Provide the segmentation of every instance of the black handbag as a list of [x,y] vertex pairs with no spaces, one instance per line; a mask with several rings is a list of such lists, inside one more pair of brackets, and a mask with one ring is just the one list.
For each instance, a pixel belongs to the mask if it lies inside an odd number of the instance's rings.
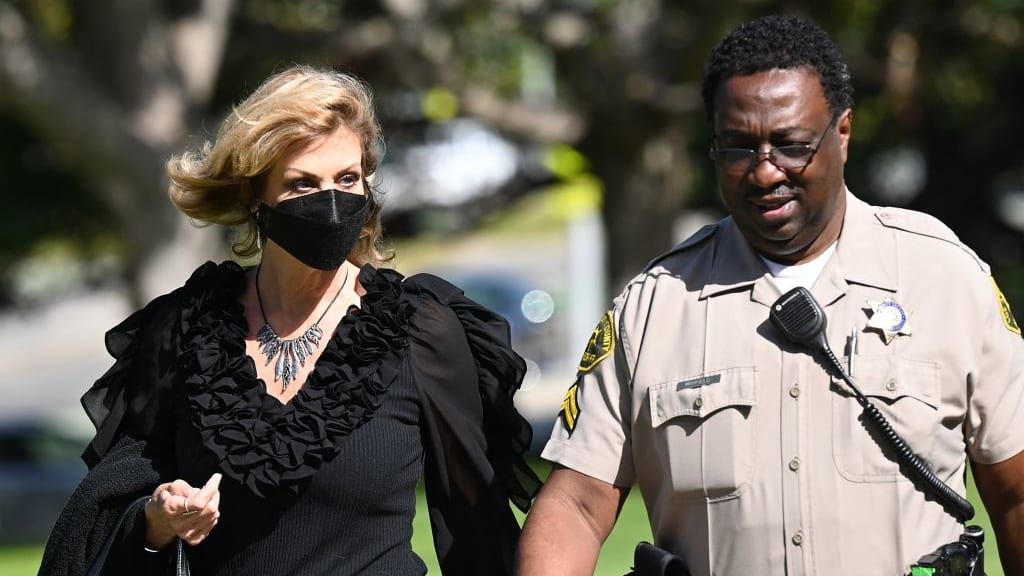
[[[110,551],[119,535],[128,516],[131,511],[149,500],[149,495],[139,498],[126,507],[104,542],[99,552],[87,571],[86,576],[101,576]],[[190,576],[190,569],[182,540],[178,537],[175,542],[176,551],[175,570],[175,576]]]

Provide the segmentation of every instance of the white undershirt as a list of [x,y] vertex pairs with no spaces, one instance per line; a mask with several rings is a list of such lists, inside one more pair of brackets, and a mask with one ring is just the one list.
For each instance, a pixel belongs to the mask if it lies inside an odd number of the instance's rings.
[[811,261],[794,265],[787,265],[771,260],[759,255],[771,274],[774,282],[782,294],[800,285],[809,290],[817,280],[828,261],[835,251],[837,243],[833,242],[829,247]]

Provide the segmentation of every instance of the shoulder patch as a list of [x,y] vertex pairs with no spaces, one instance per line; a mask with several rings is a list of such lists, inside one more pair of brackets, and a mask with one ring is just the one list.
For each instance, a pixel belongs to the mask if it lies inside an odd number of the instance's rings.
[[589,339],[585,350],[578,366],[579,372],[584,373],[589,372],[614,351],[616,340],[613,311],[607,311],[593,331]]
[[718,229],[719,222],[708,224],[702,227],[696,232],[668,251],[656,257],[647,264],[644,270],[648,270],[663,260],[673,255],[701,244],[708,239],[711,238]]
[[949,227],[936,218],[925,213],[904,209],[889,207],[877,209],[876,217],[882,226],[936,239],[949,243],[961,249],[971,257],[987,275],[990,271],[989,266],[970,248],[961,241]]
[[1008,330],[1018,335],[1021,335],[1021,330],[1014,317],[1008,302],[1001,290],[998,286],[993,276],[991,280],[1000,308],[1001,314],[1004,324]]

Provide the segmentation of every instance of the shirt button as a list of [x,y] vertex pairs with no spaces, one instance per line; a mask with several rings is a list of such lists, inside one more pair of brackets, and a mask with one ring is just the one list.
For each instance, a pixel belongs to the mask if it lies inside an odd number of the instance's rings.
[[789,390],[790,397],[797,398],[799,397],[801,392],[799,386],[795,385]]
[[891,392],[896,390],[897,388],[897,384],[895,380],[894,379],[890,379],[885,385],[886,390],[890,391]]
[[792,537],[793,544],[797,546],[801,546],[803,541],[803,536],[802,531],[797,531]]
[[702,397],[697,397],[694,402],[694,406],[696,409],[700,409],[703,405],[703,401]]
[[800,466],[800,460],[798,457],[794,457],[789,463],[788,465],[790,470],[795,471],[799,470]]

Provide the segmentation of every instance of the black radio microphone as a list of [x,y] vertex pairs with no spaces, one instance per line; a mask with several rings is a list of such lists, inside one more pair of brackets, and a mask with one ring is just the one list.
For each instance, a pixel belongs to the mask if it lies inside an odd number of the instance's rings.
[[974,510],[972,504],[939,479],[896,433],[882,413],[862,394],[831,349],[826,336],[827,320],[823,309],[806,288],[796,287],[783,295],[771,305],[769,317],[778,330],[790,341],[822,353],[830,365],[850,387],[857,401],[862,407],[866,419],[874,425],[884,440],[894,451],[899,462],[905,465],[908,477],[925,492],[935,497],[948,513],[962,523],[974,517]]

